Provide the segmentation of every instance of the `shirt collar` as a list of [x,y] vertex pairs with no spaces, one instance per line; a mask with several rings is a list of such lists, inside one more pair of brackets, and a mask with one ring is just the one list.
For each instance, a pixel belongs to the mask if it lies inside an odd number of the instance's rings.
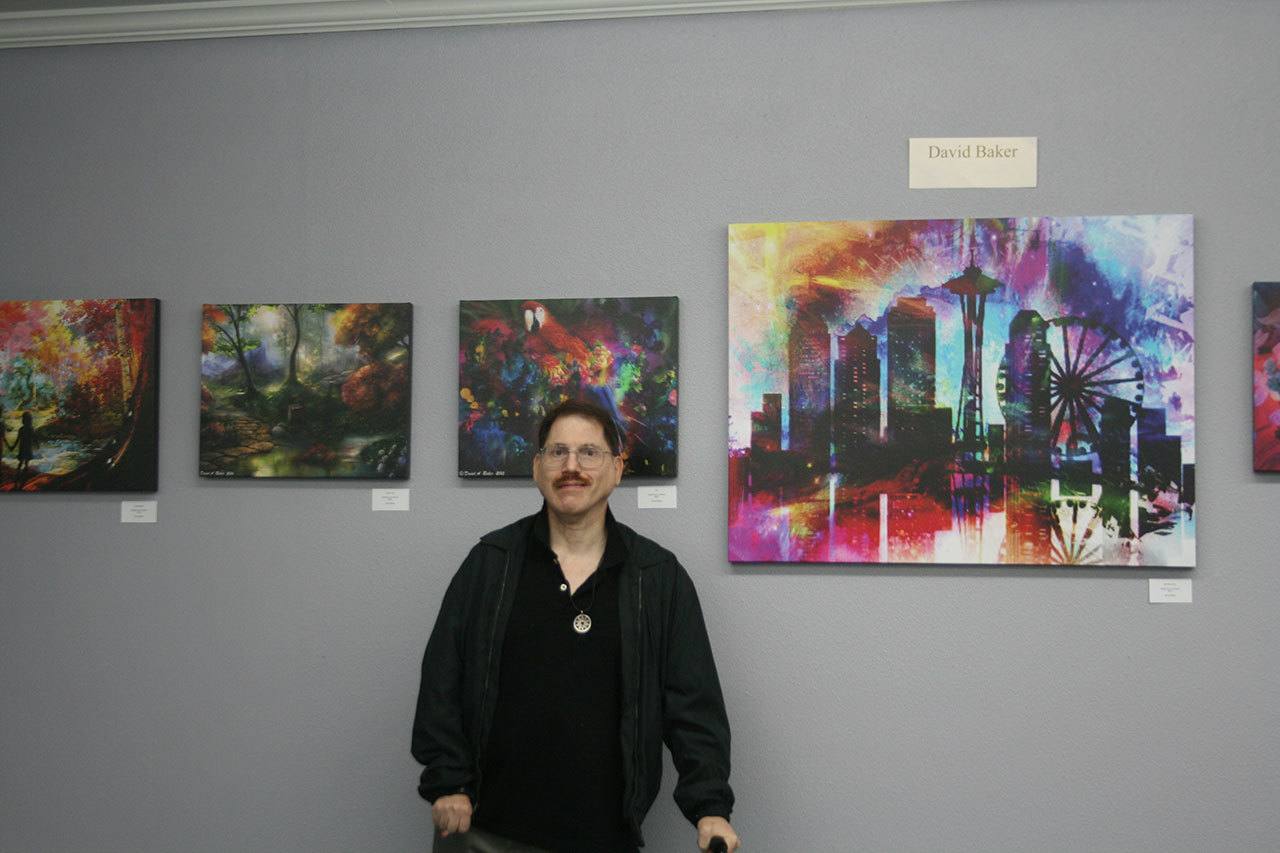
[[[605,525],[606,529],[606,546],[600,565],[601,569],[621,565],[625,561],[627,554],[626,544],[610,508],[606,507]],[[550,547],[548,512],[545,503],[534,519],[530,534],[533,541],[549,551]]]

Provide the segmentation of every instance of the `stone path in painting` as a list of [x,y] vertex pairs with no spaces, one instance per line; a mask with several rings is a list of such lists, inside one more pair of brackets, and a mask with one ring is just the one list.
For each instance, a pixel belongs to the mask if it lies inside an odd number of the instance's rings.
[[229,472],[237,469],[239,458],[270,451],[276,447],[268,429],[264,424],[242,413],[231,410],[219,409],[211,413],[213,421],[221,424],[232,439],[227,445],[203,450],[200,457],[201,472]]

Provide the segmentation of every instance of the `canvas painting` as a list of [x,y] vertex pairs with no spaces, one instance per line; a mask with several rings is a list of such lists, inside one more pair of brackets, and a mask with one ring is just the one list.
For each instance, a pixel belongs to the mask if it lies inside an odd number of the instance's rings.
[[1261,282],[1253,284],[1253,373],[1254,407],[1253,429],[1254,469],[1260,472],[1280,472],[1280,282]]
[[598,404],[610,413],[625,434],[625,474],[649,477],[675,477],[677,470],[677,384],[678,300],[674,297],[465,301],[460,304],[459,345],[459,477],[530,477],[538,423],[549,408],[566,399],[582,399]]
[[200,411],[199,474],[208,477],[350,479],[405,479],[409,476],[410,386],[412,307],[409,303],[304,303],[296,304],[207,304],[203,306]]
[[729,232],[729,556],[732,561],[984,565],[1193,566],[1195,557],[1194,315],[1192,218],[1186,214],[1099,217],[771,223],[734,225]]
[[158,299],[103,299],[50,301],[0,301],[0,491],[153,491],[157,490],[157,458]]

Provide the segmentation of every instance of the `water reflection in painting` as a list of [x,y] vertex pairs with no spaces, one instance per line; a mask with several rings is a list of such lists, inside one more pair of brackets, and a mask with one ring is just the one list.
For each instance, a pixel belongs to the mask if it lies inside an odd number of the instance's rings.
[[735,561],[987,564],[1193,565],[1194,561],[1194,356],[1191,216],[1170,216],[749,224],[730,228],[729,557]]

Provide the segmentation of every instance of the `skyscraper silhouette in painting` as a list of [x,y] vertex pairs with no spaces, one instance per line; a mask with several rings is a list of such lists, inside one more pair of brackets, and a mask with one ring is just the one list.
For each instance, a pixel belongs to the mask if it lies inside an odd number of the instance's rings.
[[1063,564],[1192,566],[1195,558],[1194,485],[1194,356],[1191,216],[1154,216],[737,224],[729,231],[729,557],[734,561],[984,564]]

